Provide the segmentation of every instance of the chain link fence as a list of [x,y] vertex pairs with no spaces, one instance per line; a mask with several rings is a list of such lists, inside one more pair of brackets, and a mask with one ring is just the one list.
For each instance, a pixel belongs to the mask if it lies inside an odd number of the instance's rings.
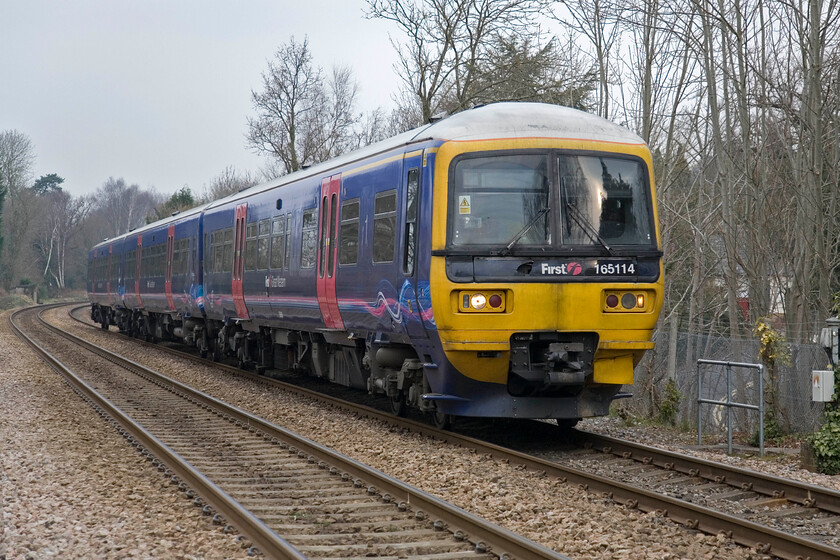
[[[774,404],[782,428],[789,433],[809,433],[819,428],[824,404],[812,402],[812,370],[829,368],[826,353],[819,345],[793,344],[789,346],[789,363],[780,363],[765,375],[774,375],[778,381]],[[678,425],[696,429],[697,415],[697,359],[750,363],[759,363],[759,342],[754,340],[733,340],[722,337],[677,333],[674,380],[680,396],[676,416]],[[658,331],[654,334],[655,349],[648,352],[636,368],[634,386],[624,388],[635,397],[621,403],[633,413],[645,417],[656,417],[666,396],[669,349],[673,352],[669,333]],[[732,368],[732,400],[745,403],[759,404],[757,371],[742,368]],[[701,370],[703,377],[703,399],[726,400],[726,374],[724,366],[704,365]],[[725,433],[726,412],[725,407],[703,404],[703,433]],[[733,430],[752,434],[758,427],[758,414],[754,411],[734,409],[733,414]]]

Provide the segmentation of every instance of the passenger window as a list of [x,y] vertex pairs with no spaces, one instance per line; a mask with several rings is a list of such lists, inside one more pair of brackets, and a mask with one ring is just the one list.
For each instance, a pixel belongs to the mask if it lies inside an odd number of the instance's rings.
[[223,263],[222,272],[232,272],[233,262],[233,228],[231,227],[224,230],[224,238]]
[[339,260],[339,265],[349,265],[356,264],[358,259],[359,222],[360,208],[360,203],[358,198],[345,201],[342,204],[340,217]]
[[285,244],[285,255],[284,268],[290,269],[291,239],[292,213],[290,213],[286,215]]
[[189,271],[190,242],[190,239],[182,239],[181,269],[181,275],[187,275]]
[[301,268],[313,268],[316,262],[317,244],[317,230],[318,222],[315,208],[303,212],[303,221],[301,231]]
[[270,221],[266,219],[259,222],[257,248],[258,260],[257,269],[264,270],[268,268],[269,256]]
[[274,219],[272,223],[270,264],[271,270],[280,270],[283,268],[285,243],[285,216]]
[[125,259],[125,271],[124,278],[125,276],[126,285],[129,285],[133,280],[135,272],[135,266],[136,250],[132,250],[127,253]]
[[218,231],[213,234],[214,241],[213,248],[213,273],[220,273],[223,271],[224,255],[224,236],[223,231]]
[[396,189],[377,194],[374,205],[373,258],[374,263],[392,262],[394,258],[396,236]]
[[256,270],[257,266],[257,223],[251,223],[247,224],[246,235],[245,258],[245,270]]
[[180,240],[174,242],[173,248],[172,263],[172,277],[177,276],[181,274],[181,257],[182,251],[181,247],[182,245]]

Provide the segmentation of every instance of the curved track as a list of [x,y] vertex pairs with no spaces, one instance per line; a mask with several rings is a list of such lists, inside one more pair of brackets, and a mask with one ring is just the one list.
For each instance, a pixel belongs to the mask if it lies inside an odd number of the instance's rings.
[[[257,551],[273,558],[434,558],[443,560],[460,558],[563,559],[560,555],[331,450],[73,336],[43,322],[38,309],[27,309],[11,315],[12,329],[29,344],[81,394],[116,423],[125,436],[190,496],[217,522],[235,526],[252,541]],[[85,365],[84,381],[57,358]]]
[[[421,422],[397,417],[373,408],[223,365],[217,365],[242,375],[346,409],[451,443],[479,451],[606,493],[619,503],[646,511],[656,511],[689,528],[712,534],[724,533],[738,543],[781,558],[800,559],[837,558],[840,554],[838,535],[840,529],[840,492],[643,445],[576,430],[570,432],[569,437],[580,451],[565,454],[563,459],[555,460],[557,453],[538,451],[519,452],[509,447],[529,448],[528,444],[507,441],[500,445],[459,433],[439,430]],[[551,427],[543,424],[533,430],[551,439]],[[184,356],[183,352],[159,346],[157,347]]]

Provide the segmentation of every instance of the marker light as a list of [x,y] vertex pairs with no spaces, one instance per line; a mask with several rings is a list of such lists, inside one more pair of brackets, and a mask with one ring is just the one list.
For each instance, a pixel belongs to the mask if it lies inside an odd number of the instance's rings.
[[470,300],[470,304],[472,308],[479,310],[484,308],[487,303],[487,299],[483,294],[477,293],[472,296]]
[[494,295],[491,295],[488,301],[490,307],[495,308],[499,308],[502,304],[502,300],[501,296],[497,294],[492,294]]
[[651,305],[655,298],[655,294],[646,290],[631,291],[617,290],[606,290],[603,294],[603,304],[602,311],[609,313],[645,313],[649,312],[648,305]]
[[624,293],[621,298],[621,302],[622,306],[626,309],[633,309],[636,305],[636,296],[631,293]]

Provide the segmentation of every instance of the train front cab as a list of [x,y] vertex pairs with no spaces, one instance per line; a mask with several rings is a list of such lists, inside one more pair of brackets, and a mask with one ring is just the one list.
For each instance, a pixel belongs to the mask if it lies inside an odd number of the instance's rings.
[[622,386],[633,383],[633,368],[652,345],[651,338],[662,303],[663,274],[650,153],[644,144],[536,139],[517,141],[515,151],[509,142],[492,140],[443,144],[438,152],[434,198],[447,204],[435,204],[430,277],[432,302],[442,356],[425,372],[432,392],[423,398],[434,401],[439,415],[487,416],[571,419],[608,414],[610,404]]

